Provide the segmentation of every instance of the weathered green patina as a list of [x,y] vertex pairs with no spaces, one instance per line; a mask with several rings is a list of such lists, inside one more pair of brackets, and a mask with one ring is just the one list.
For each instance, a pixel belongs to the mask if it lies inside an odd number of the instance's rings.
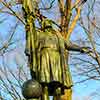
[[[53,29],[51,20],[45,19],[44,19],[41,24],[42,24],[42,29],[37,29],[35,24],[36,18],[36,13],[35,15],[36,9],[34,6],[34,4],[37,2],[34,0],[23,0],[23,7],[24,15],[26,23],[25,30],[26,28],[26,47],[25,52],[28,57],[29,65],[32,77],[32,78],[36,80],[40,83],[41,83],[44,88],[45,89],[49,92],[47,93],[44,89],[44,94],[46,93],[47,95],[47,97],[44,96],[44,99],[41,100],[47,100],[46,98],[48,98],[48,95],[57,95],[63,93],[65,88],[70,88],[72,85],[72,81],[69,69],[67,65],[68,65],[66,59],[67,59],[65,53],[68,54],[66,49],[66,45],[67,45],[65,41],[62,36],[57,34],[57,32]],[[59,93],[59,89],[60,87],[60,91]]]
[[43,31],[37,31],[35,34],[37,33],[36,55],[36,59],[37,63],[36,61],[37,66],[35,70],[37,76],[36,77],[40,83],[49,83],[53,82],[53,83],[55,82],[59,84],[57,85],[61,85],[67,87],[67,88],[71,86],[72,84],[72,82],[69,70],[66,62],[65,53],[66,52],[65,49],[66,49],[65,46],[65,42],[62,37],[59,37],[56,33],[56,31],[51,28],[48,28]]

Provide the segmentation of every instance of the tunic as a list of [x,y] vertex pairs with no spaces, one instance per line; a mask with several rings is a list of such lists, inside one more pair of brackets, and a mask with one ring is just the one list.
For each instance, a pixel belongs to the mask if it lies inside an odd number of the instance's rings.
[[44,31],[38,31],[37,34],[36,47],[35,51],[37,52],[35,52],[36,58],[36,64],[35,69],[33,68],[34,71],[36,75],[34,76],[36,76],[36,80],[40,82],[41,84],[45,84],[48,85],[49,89],[51,91],[50,95],[51,94],[53,90],[51,89],[55,88],[60,87],[63,89],[66,88],[70,88],[72,85],[72,81],[69,69],[67,62],[67,58],[65,56],[65,51],[66,53],[65,46],[65,42],[63,38],[58,36],[55,32],[57,31],[55,31],[50,28],[51,29],[47,29]]

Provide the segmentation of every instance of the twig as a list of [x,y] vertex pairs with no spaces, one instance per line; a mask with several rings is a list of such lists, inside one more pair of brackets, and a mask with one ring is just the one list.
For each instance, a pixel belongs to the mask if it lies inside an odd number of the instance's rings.
[[0,1],[0,2],[12,12],[14,16],[15,16],[25,25],[24,21],[17,15],[15,11],[13,11],[11,7],[5,2],[4,2],[1,0]]

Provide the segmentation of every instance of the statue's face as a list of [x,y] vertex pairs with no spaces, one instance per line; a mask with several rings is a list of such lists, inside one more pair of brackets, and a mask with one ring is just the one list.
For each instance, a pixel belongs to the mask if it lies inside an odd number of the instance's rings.
[[46,19],[46,20],[43,21],[42,25],[44,28],[49,26],[50,27],[51,26],[52,28],[52,24],[51,21]]

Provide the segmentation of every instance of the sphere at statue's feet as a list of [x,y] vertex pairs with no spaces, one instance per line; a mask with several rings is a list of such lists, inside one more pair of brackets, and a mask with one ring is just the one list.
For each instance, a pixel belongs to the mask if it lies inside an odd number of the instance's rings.
[[24,83],[22,87],[22,95],[25,96],[23,97],[27,99],[38,98],[42,95],[42,87],[40,83],[35,80],[31,79],[25,82]]

